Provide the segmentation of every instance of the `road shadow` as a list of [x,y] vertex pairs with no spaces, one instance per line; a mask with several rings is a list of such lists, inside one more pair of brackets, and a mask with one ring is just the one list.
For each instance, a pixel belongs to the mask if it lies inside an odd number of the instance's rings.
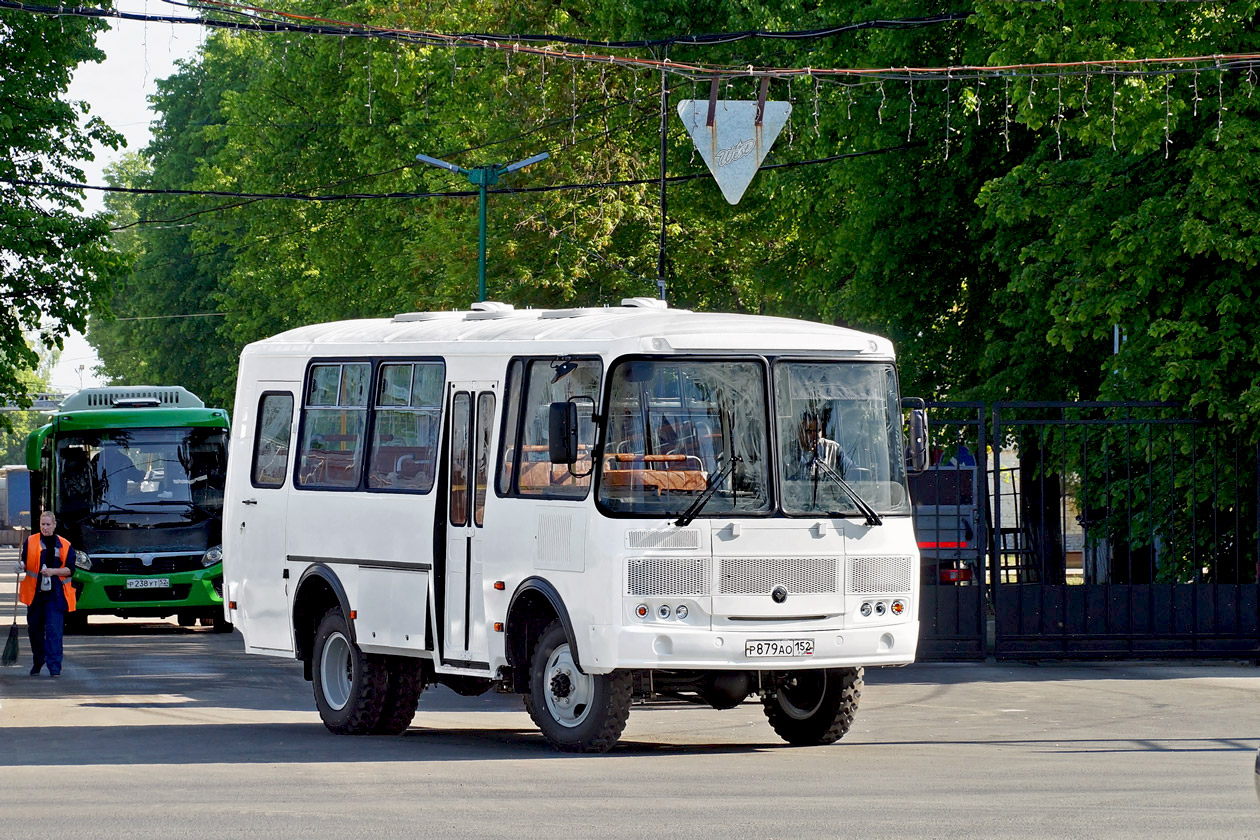
[[[0,759],[0,767],[110,765],[287,764],[473,761],[508,760],[551,760],[572,758],[551,748],[537,730],[511,727],[429,729],[415,723],[403,736],[335,736],[318,723],[234,723],[230,724],[187,724],[80,726],[50,731],[49,727],[8,727],[2,731],[6,748]],[[650,756],[747,754],[793,748],[786,744],[675,743],[643,742],[623,738],[609,753],[590,757],[607,759]]]

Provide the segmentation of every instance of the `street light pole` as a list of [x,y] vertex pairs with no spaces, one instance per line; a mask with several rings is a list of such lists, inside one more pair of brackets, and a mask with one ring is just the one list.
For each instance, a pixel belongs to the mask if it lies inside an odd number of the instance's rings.
[[487,204],[488,187],[498,183],[501,176],[513,172],[549,158],[549,153],[544,152],[511,164],[489,164],[468,169],[422,154],[416,154],[416,160],[466,176],[470,183],[478,188],[479,201],[478,262],[478,301],[486,300]]

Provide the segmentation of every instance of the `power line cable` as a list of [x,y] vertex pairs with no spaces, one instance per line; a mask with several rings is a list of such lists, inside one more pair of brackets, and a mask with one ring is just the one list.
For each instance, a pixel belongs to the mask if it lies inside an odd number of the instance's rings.
[[[295,193],[253,193],[207,190],[160,189],[91,185],[57,180],[43,181],[0,177],[0,182],[24,186],[70,189],[79,189],[132,194],[183,195],[242,198],[254,200],[272,200],[326,202],[349,200],[384,200],[473,197],[480,194],[477,190],[434,192],[357,193],[314,195]],[[593,189],[615,188],[660,183],[663,179],[655,177],[640,179],[629,179],[534,187],[490,189],[487,194],[539,193]],[[764,170],[783,169],[834,162],[841,160],[907,150],[925,145],[925,140],[896,146],[835,155],[808,160],[765,165],[759,168]],[[685,175],[671,176],[664,179],[667,183],[679,183],[713,176],[708,171]]]

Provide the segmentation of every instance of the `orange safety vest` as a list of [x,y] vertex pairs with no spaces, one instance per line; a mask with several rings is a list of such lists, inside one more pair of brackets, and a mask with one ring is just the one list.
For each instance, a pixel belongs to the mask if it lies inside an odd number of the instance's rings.
[[[41,534],[37,533],[29,537],[26,546],[26,555],[25,559],[27,575],[20,584],[19,599],[25,605],[32,605],[35,596],[42,554]],[[70,577],[62,577],[68,612],[76,610],[76,593],[72,585]],[[61,561],[64,567],[67,563],[71,543],[62,537],[56,536]]]

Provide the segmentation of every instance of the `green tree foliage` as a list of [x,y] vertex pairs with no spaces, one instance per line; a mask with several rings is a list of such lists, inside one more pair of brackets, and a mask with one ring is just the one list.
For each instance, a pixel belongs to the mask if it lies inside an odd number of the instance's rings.
[[24,400],[29,382],[26,373],[38,365],[37,351],[24,339],[26,331],[38,332],[40,344],[58,347],[71,329],[83,329],[91,306],[102,303],[113,277],[126,267],[111,247],[106,215],[83,216],[80,190],[34,184],[56,180],[82,182],[84,176],[77,162],[92,159],[92,141],[116,149],[122,137],[94,117],[81,125],[80,118],[88,113],[85,104],[64,100],[72,70],[84,62],[98,61],[104,56],[94,46],[95,33],[105,24],[86,18],[56,18],[15,11],[0,11],[0,149],[0,244],[0,399]]
[[[1260,415],[1251,289],[1257,241],[1257,107],[1246,68],[1171,77],[1105,74],[1101,68],[1084,75],[874,79],[807,77],[772,82],[770,97],[791,100],[794,114],[766,164],[879,152],[816,165],[762,170],[738,207],[726,205],[713,182],[701,179],[669,186],[667,280],[673,305],[794,315],[876,330],[898,342],[906,393],[959,398],[1160,398],[1198,404],[1239,425]],[[484,50],[395,44],[375,39],[220,33],[158,93],[159,131],[136,182],[161,187],[314,194],[469,190],[463,177],[413,163],[418,151],[471,167],[551,151],[552,159],[504,179],[513,188],[652,179],[658,176],[661,78],[657,72]],[[476,203],[469,197],[301,202],[158,196],[134,201],[137,270],[111,305],[129,317],[221,312],[223,317],[94,323],[93,334],[112,377],[180,381],[222,402],[231,396],[235,354],[249,340],[312,321],[467,305],[476,290]],[[672,44],[669,60],[739,67],[932,67],[1256,52],[1258,3],[1065,3],[981,2],[967,21],[920,28],[863,30],[807,41],[749,39],[716,46]],[[656,183],[492,195],[489,207],[489,293],[495,299],[536,306],[615,303],[621,296],[654,294],[660,218]],[[385,6],[322,1],[288,5],[302,14],[445,32],[525,32],[612,39],[754,29],[795,30],[946,12],[938,3],[798,4],[728,0],[545,4],[398,0]],[[671,177],[705,171],[673,109],[682,98],[706,99],[708,85],[671,77],[666,159]],[[755,99],[758,81],[735,73],[722,84],[724,98]],[[1118,359],[1111,356],[1111,328],[1118,323],[1128,338]],[[661,46],[621,54],[667,57]]]
[[[26,439],[30,432],[47,422],[47,415],[36,411],[14,411],[0,416],[5,425],[0,427],[0,465],[21,465],[26,463]],[[30,336],[27,342],[38,358],[37,367],[20,370],[17,377],[24,394],[29,395],[48,391],[52,368],[56,363],[61,351],[40,345],[36,342],[37,336]]]

